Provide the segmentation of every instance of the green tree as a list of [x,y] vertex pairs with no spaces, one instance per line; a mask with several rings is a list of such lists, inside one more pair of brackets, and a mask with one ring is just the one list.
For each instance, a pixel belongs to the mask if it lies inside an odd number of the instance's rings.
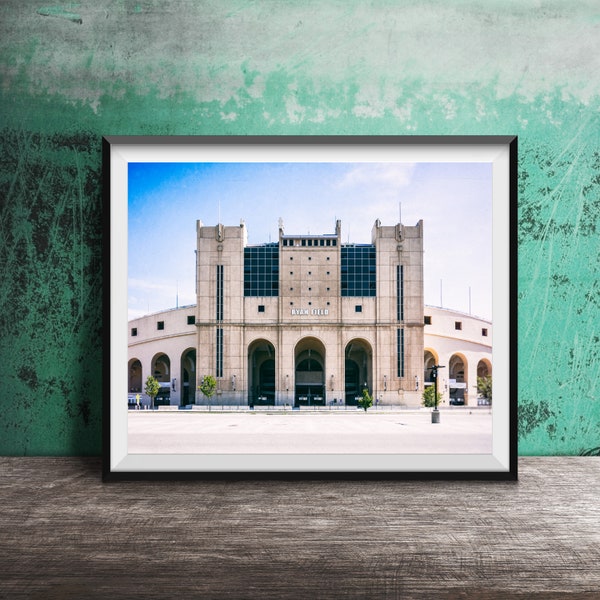
[[198,390],[208,399],[209,403],[211,398],[216,392],[217,383],[216,378],[210,375],[207,375],[203,377],[201,385],[198,386]]
[[154,409],[154,400],[158,393],[160,389],[160,385],[157,379],[150,374],[147,378],[145,386],[145,393],[150,396],[151,400],[151,408]]
[[492,376],[486,376],[484,377],[477,377],[477,389],[479,394],[484,398],[488,399],[491,405],[492,401]]
[[422,397],[423,400],[422,403],[425,407],[432,408],[437,406],[441,400],[442,395],[439,391],[437,394],[437,403],[435,396],[435,385],[430,385],[426,386],[423,392]]
[[364,409],[365,413],[373,404],[373,397],[369,393],[368,389],[364,388],[362,392],[362,397],[358,401],[358,406]]

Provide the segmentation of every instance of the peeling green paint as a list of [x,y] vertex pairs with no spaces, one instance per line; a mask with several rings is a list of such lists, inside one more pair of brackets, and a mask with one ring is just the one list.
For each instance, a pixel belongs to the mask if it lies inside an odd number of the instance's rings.
[[0,260],[5,275],[0,284],[0,363],[7,392],[1,396],[0,454],[99,454],[102,374],[100,138],[105,134],[295,134],[519,134],[519,450],[521,454],[577,454],[600,445],[600,285],[600,83],[588,75],[598,70],[598,53],[591,50],[599,27],[592,3],[580,3],[567,12],[561,2],[548,3],[544,12],[534,3],[490,3],[394,2],[333,2],[326,8],[315,2],[299,8],[297,3],[210,2],[188,3],[110,1],[56,7],[83,20],[80,28],[58,19],[45,19],[27,3],[7,2],[0,8],[0,198]]

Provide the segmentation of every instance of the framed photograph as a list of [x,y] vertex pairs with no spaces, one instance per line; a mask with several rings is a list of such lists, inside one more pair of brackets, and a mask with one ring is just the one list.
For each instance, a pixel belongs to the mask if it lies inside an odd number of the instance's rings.
[[517,479],[517,282],[517,138],[513,136],[465,137],[377,136],[227,137],[114,137],[103,137],[105,313],[103,476],[106,481],[135,478],[252,477],[462,478],[510,480]]

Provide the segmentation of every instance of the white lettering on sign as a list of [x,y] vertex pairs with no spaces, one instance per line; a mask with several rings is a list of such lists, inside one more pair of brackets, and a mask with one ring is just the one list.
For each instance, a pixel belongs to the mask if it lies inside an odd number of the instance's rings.
[[325,316],[329,314],[329,309],[319,309],[315,308],[313,309],[291,309],[291,315],[296,316],[306,316],[310,315],[321,316]]

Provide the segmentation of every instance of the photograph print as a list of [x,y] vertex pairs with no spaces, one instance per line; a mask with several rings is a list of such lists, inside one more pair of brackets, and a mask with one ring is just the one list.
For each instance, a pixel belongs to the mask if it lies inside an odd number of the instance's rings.
[[[125,251],[111,269],[120,271],[120,295],[111,290],[110,305],[119,304],[118,321],[127,335],[119,334],[119,394],[108,397],[111,426],[106,444],[121,442],[118,461],[108,469],[115,473],[323,472],[327,473],[462,474],[507,478],[516,475],[511,458],[511,427],[514,400],[510,383],[510,184],[511,146],[505,138],[470,144],[456,139],[454,144],[377,143],[377,138],[351,142],[299,144],[275,138],[244,140],[195,138],[195,145],[154,137],[152,143],[123,137],[111,143],[111,218],[125,234]],[[111,226],[111,249],[115,244],[115,226]],[[111,309],[111,332],[117,318]]]

